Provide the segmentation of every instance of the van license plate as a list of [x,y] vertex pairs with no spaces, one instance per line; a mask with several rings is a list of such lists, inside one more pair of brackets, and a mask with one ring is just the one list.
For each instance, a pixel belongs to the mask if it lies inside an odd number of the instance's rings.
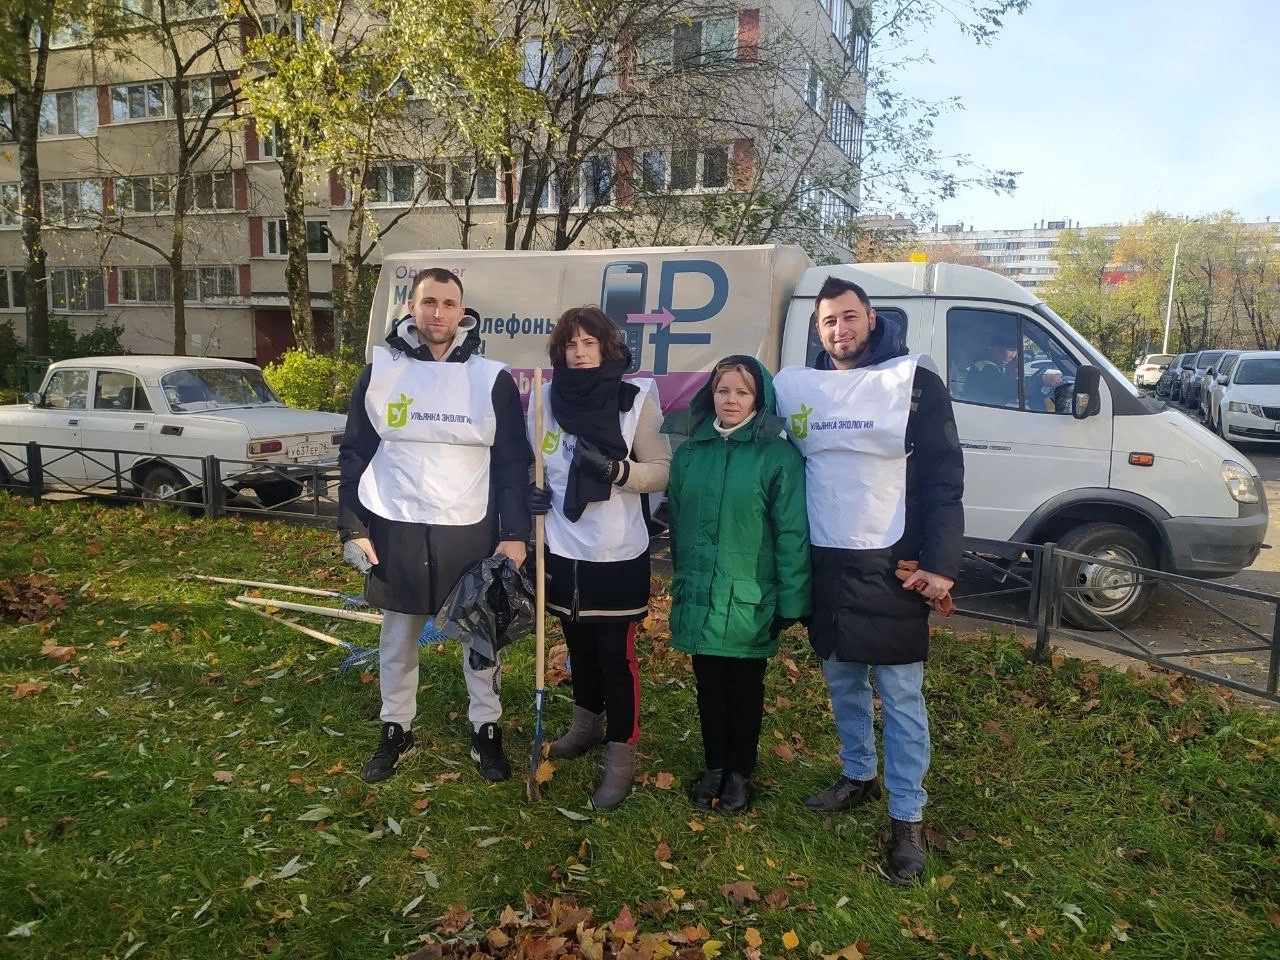
[[329,445],[321,442],[312,442],[308,443],[302,443],[290,448],[286,451],[286,455],[290,458],[298,459],[297,458],[317,456],[325,454],[329,450]]

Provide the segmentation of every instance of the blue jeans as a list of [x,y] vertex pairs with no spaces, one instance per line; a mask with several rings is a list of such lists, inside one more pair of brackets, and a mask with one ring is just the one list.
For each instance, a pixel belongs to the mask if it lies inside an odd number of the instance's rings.
[[828,659],[823,662],[823,670],[830,693],[837,730],[841,743],[842,774],[851,779],[864,781],[877,777],[878,761],[873,723],[873,706],[870,673],[874,671],[875,685],[881,699],[884,749],[884,783],[889,796],[889,814],[894,819],[911,822],[921,822],[928,795],[922,784],[931,759],[927,711],[922,691],[924,662],[895,665],[877,665]]

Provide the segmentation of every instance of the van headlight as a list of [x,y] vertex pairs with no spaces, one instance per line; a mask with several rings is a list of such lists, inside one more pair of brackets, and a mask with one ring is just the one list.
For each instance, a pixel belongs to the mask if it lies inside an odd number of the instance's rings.
[[1257,481],[1245,467],[1237,462],[1229,460],[1224,460],[1222,466],[1222,477],[1232,498],[1240,503],[1256,503],[1260,500]]

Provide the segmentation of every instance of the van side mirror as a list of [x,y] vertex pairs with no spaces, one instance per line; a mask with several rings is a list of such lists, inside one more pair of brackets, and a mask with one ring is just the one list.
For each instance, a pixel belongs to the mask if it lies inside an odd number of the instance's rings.
[[1080,420],[1096,415],[1100,412],[1099,392],[1101,385],[1101,372],[1097,367],[1090,365],[1082,365],[1076,371],[1072,399],[1072,415],[1075,419]]
[[42,402],[42,398],[39,393],[29,392],[24,395],[24,401],[29,404],[35,406],[40,406]]
[[1227,385],[1229,379],[1227,375],[1223,375],[1216,378],[1217,385],[1221,385],[1223,386]]

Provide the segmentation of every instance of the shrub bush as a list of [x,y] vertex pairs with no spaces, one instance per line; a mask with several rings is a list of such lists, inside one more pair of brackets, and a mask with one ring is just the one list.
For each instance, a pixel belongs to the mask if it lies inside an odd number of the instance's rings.
[[290,350],[283,355],[280,360],[264,367],[264,375],[269,385],[286,404],[292,407],[347,413],[351,393],[356,380],[363,368],[361,364],[326,355],[310,354],[300,350]]
[[36,358],[32,383],[28,384],[28,354],[24,343],[17,338],[14,322],[10,320],[0,324],[0,387],[7,387],[21,394],[37,387],[47,360],[54,361],[81,357],[118,355],[127,353],[120,342],[125,330],[124,325],[97,323],[88,333],[78,334],[67,317],[51,316],[49,323],[49,358]]

